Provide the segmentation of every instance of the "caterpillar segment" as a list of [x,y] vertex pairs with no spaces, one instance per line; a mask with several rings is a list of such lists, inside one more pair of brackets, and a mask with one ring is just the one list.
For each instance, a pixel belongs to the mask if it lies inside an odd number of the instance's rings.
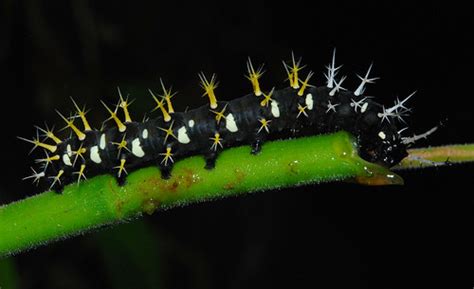
[[[37,135],[34,139],[19,138],[33,145],[33,150],[40,148],[44,150],[44,155],[37,159],[31,174],[23,179],[45,184],[47,188],[60,192],[66,184],[79,183],[100,174],[113,174],[120,185],[124,184],[129,173],[139,168],[154,165],[159,167],[163,178],[171,177],[173,164],[178,160],[193,155],[202,155],[206,161],[206,168],[212,169],[220,152],[226,148],[250,144],[253,154],[257,154],[265,141],[283,138],[322,134],[345,130],[354,135],[359,147],[359,154],[367,160],[390,167],[396,164],[407,155],[407,146],[434,132],[436,128],[420,135],[402,136],[403,129],[399,127],[412,110],[406,104],[414,93],[401,100],[397,98],[393,106],[387,107],[376,102],[370,97],[364,95],[367,84],[374,82],[379,77],[370,77],[372,63],[364,76],[357,75],[361,82],[353,92],[341,86],[347,76],[338,77],[342,65],[336,66],[335,49],[325,75],[327,84],[317,87],[313,82],[315,74],[311,71],[304,73],[305,65],[292,52],[290,63],[283,62],[289,86],[279,89],[274,87],[269,91],[262,90],[260,80],[264,72],[262,64],[256,69],[249,57],[245,77],[250,81],[252,89],[249,94],[229,101],[219,101],[215,93],[218,84],[215,73],[208,79],[204,73],[199,73],[200,84],[209,102],[197,108],[181,112],[175,110],[171,100],[177,94],[160,79],[161,94],[148,90],[155,104],[154,116],[139,123],[132,119],[129,109],[132,102],[117,88],[119,99],[117,105],[112,108],[102,102],[109,116],[105,121],[109,123],[100,130],[92,128],[87,119],[85,107],[80,108],[72,97],[75,114],[69,117],[57,112],[72,135],[62,140],[52,129],[37,127]],[[82,126],[73,123],[79,118]],[[40,131],[45,139],[40,139]]]

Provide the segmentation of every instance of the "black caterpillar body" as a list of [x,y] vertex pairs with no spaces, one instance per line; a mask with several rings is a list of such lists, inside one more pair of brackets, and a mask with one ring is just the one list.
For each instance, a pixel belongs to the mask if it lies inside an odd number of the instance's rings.
[[[174,161],[193,155],[204,155],[207,168],[212,169],[220,150],[243,144],[251,144],[253,153],[257,153],[266,140],[328,133],[344,130],[353,134],[356,138],[360,155],[366,160],[391,167],[407,155],[406,146],[415,139],[402,137],[397,125],[409,111],[404,105],[408,97],[402,101],[398,100],[388,109],[363,95],[365,84],[373,82],[376,78],[368,78],[371,66],[365,77],[358,76],[363,82],[353,93],[341,87],[344,77],[337,81],[336,76],[340,67],[335,66],[335,52],[331,63],[328,67],[326,86],[316,87],[309,84],[312,72],[304,79],[299,78],[302,67],[293,57],[290,64],[284,63],[288,76],[290,87],[265,93],[260,90],[259,79],[263,75],[262,68],[255,70],[249,58],[247,65],[249,73],[247,77],[252,83],[254,93],[229,101],[217,101],[214,90],[217,86],[214,74],[210,80],[201,74],[201,84],[211,103],[185,112],[175,112],[171,103],[172,92],[162,85],[164,94],[159,99],[150,91],[163,115],[143,122],[132,121],[128,112],[129,102],[120,95],[120,102],[113,111],[106,106],[116,125],[99,130],[91,129],[85,117],[85,110],[81,109],[74,103],[78,114],[68,118],[61,115],[75,135],[62,141],[49,129],[37,128],[50,139],[49,143],[41,142],[39,137],[32,140],[20,138],[46,150],[46,157],[36,160],[40,167],[25,179],[33,179],[36,183],[43,179],[50,189],[60,192],[65,185],[101,174],[111,173],[116,176],[120,184],[124,183],[126,174],[138,168],[153,165],[158,165],[164,178],[169,178]],[[123,111],[126,119],[122,122],[117,115],[119,109]],[[79,129],[73,122],[77,119],[82,119],[82,125]]]

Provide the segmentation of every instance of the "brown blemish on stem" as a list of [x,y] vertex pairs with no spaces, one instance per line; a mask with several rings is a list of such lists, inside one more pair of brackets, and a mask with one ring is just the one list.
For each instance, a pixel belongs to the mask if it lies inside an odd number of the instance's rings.
[[197,183],[200,179],[193,171],[193,170],[185,168],[184,170],[183,168],[183,174],[182,176],[183,182],[186,188],[190,188],[193,185]]
[[114,207],[113,209],[115,215],[117,219],[121,219],[123,216],[123,210],[124,204],[125,206],[124,200],[120,199],[120,190],[117,190],[115,179],[111,178],[107,183],[109,191],[112,192],[115,201],[112,203]]
[[159,176],[158,176],[156,177],[151,178],[148,184],[145,184],[145,188],[146,190],[148,186],[159,188],[156,190],[162,193],[176,193],[176,190],[177,192],[179,186],[179,182],[177,178],[175,177],[170,178],[172,179],[163,179]]
[[178,189],[179,185],[179,181],[175,178],[174,179],[168,180],[166,180],[162,182],[163,186],[162,185],[163,190],[167,192],[176,193]]
[[183,189],[188,189],[202,180],[194,171],[190,169],[184,168],[179,175],[175,172],[170,179],[163,179],[159,176],[154,177],[149,180],[140,190],[145,191],[149,190],[149,187],[156,187],[160,193],[170,193],[174,194],[178,192]]
[[117,200],[117,202],[115,204],[116,211],[117,215],[121,216],[122,214],[123,207],[124,205],[124,201],[122,200]]
[[161,204],[159,200],[156,200],[152,198],[150,199],[143,200],[141,207],[143,212],[147,213],[149,215],[153,214],[160,205]]
[[245,177],[246,176],[244,172],[243,172],[239,169],[235,169],[235,175],[236,179],[225,184],[224,184],[223,188],[226,190],[230,190],[234,189],[236,185],[240,183]]

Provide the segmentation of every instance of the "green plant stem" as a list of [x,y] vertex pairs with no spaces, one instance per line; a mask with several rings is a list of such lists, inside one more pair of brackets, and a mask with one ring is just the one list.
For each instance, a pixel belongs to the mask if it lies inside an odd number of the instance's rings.
[[357,154],[354,141],[350,135],[344,132],[334,134],[265,143],[259,155],[251,155],[249,146],[233,148],[222,152],[217,161],[215,169],[209,170],[204,169],[204,160],[201,156],[190,157],[176,163],[170,179],[162,179],[157,168],[151,167],[138,170],[129,175],[125,186],[119,187],[111,175],[102,175],[80,184],[67,186],[62,194],[47,192],[7,205],[0,207],[0,256],[12,254],[55,240],[79,234],[97,227],[125,221],[138,216],[144,212],[150,214],[156,210],[247,192],[251,192],[282,187],[355,178],[359,182],[370,184],[399,184],[403,182],[401,178],[382,167],[363,161]]

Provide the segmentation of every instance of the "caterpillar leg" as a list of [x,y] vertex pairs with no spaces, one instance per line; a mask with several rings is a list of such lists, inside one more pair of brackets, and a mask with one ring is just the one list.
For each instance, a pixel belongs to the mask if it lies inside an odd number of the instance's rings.
[[161,173],[161,178],[163,179],[167,179],[171,178],[171,173],[172,167],[171,165],[167,166],[162,166],[164,165],[159,164],[159,169]]
[[174,161],[173,158],[174,154],[172,151],[172,147],[168,145],[165,152],[159,154],[162,158],[161,162],[158,165],[161,172],[161,177],[164,179],[169,179],[171,176],[171,172],[173,165]]
[[49,189],[53,191],[58,194],[62,194],[64,190],[64,185],[63,185],[59,183],[55,184],[54,185],[49,187]]
[[64,185],[62,181],[62,177],[64,176],[64,170],[59,170],[56,175],[48,177],[50,186],[49,185],[49,190],[55,191],[56,193],[60,194],[62,193],[64,189]]
[[257,137],[253,143],[252,141],[251,148],[251,154],[255,155],[259,153],[260,153],[261,149],[262,144],[263,146],[264,140],[259,138],[258,139]]
[[126,176],[127,175],[123,174],[120,176],[119,176],[116,174],[114,174],[115,180],[116,178],[117,183],[120,187],[125,185],[126,183]]
[[215,167],[216,160],[218,155],[218,153],[214,151],[212,151],[208,153],[204,156],[206,162],[205,169],[211,170],[212,169]]

